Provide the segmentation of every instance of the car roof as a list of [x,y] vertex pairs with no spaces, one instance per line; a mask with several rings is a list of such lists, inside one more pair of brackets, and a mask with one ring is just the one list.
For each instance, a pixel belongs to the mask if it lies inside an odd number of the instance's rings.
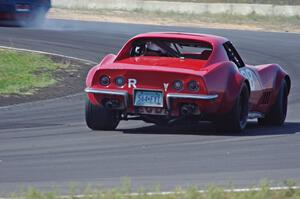
[[226,38],[214,35],[204,34],[191,33],[175,32],[150,32],[148,33],[139,34],[132,39],[152,38],[160,38],[177,39],[181,39],[194,40],[211,43],[214,46],[222,45],[229,40]]

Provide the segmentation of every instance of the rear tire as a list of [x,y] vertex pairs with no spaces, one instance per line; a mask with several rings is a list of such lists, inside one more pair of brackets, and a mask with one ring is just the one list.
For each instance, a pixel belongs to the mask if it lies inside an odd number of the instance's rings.
[[250,95],[249,90],[246,84],[243,84],[240,95],[238,96],[234,105],[231,111],[227,114],[216,121],[215,124],[218,130],[226,131],[227,132],[240,133],[246,128],[248,117],[249,96]]
[[277,96],[275,104],[272,107],[270,112],[266,114],[264,118],[259,118],[258,120],[258,124],[263,126],[270,125],[277,126],[281,126],[283,125],[286,118],[287,112],[288,94],[288,90],[286,81],[284,79],[281,84],[280,90]]
[[120,116],[118,112],[113,110],[108,109],[101,106],[99,106],[93,105],[87,98],[86,102],[85,111],[85,115],[86,123],[89,128],[93,130],[115,130],[118,125],[120,120]]

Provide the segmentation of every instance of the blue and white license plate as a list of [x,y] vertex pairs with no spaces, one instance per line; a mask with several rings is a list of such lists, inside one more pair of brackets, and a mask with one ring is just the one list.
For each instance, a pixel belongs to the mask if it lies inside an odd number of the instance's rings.
[[163,107],[163,92],[161,91],[157,91],[139,90],[135,90],[134,93],[134,104],[135,106],[150,107]]

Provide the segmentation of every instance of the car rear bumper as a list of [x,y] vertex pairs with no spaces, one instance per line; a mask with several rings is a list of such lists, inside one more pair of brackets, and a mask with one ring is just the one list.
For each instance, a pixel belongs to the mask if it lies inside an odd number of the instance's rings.
[[0,3],[0,20],[12,20],[20,18],[25,18],[31,15],[37,10],[40,8],[42,8],[46,11],[48,11],[51,6],[50,4],[37,3],[22,1],[18,2],[12,2]]
[[5,21],[13,20],[22,19],[30,17],[32,10],[31,6],[29,5],[18,7],[18,5],[16,4],[1,4],[0,9],[0,20],[7,20]]
[[[208,113],[216,111],[219,104],[217,100],[220,96],[216,94],[209,95],[199,94],[192,94],[166,93],[164,97],[165,104],[164,109],[168,110],[167,112],[173,116],[178,116],[180,113],[179,107],[183,105],[188,105],[192,104],[197,107],[197,111],[195,111],[195,114],[199,114],[203,111]],[[86,88],[85,91],[88,95],[90,100],[95,104],[100,104],[105,106],[106,100],[116,101],[120,101],[119,106],[116,106],[116,108],[121,109],[125,109],[131,113],[136,113],[136,107],[133,106],[133,96],[126,91],[116,90],[109,90],[90,88]]]
[[112,90],[102,90],[90,88],[86,88],[85,91],[87,93],[95,94],[98,95],[96,94],[107,96],[120,96],[123,100],[125,108],[129,107],[128,106],[128,96],[129,96],[128,92],[124,91]]
[[31,17],[31,14],[29,13],[1,13],[0,11],[0,20],[7,21],[12,21],[24,19],[27,19]]
[[213,95],[194,94],[183,94],[173,93],[169,93],[166,95],[167,103],[168,107],[171,107],[171,100],[174,99],[180,99],[197,100],[214,100],[218,98],[218,95],[215,94]]

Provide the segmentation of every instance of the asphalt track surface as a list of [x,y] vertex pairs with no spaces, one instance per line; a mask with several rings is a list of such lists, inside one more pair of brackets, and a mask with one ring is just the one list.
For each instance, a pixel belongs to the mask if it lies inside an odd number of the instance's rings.
[[0,195],[5,195],[9,193],[31,185],[48,190],[56,186],[66,193],[70,184],[76,184],[80,187],[87,185],[101,185],[105,187],[119,186],[122,177],[130,177],[134,188],[140,186],[149,188],[159,186],[164,190],[171,190],[178,185],[184,186],[195,185],[202,187],[212,183],[225,186],[230,184],[236,187],[246,187],[258,184],[263,179],[269,180],[272,185],[277,185],[288,179],[300,180],[300,80],[300,34],[271,33],[244,31],[173,27],[67,21],[61,21],[51,20],[44,29],[31,29],[0,27],[0,45],[46,51],[90,60],[98,62],[106,53],[117,52],[126,40],[138,33],[153,31],[181,31],[216,34],[227,37],[235,43],[245,61],[250,64],[269,63],[275,62],[281,64],[290,73],[292,80],[292,88],[289,100],[288,118],[284,128],[260,128],[255,123],[251,123],[243,135],[216,134],[210,124],[201,124],[197,126],[162,128],[136,121],[121,122],[117,131],[93,132],[86,127],[84,120],[84,104],[85,96],[83,92],[73,96],[0,108]]

